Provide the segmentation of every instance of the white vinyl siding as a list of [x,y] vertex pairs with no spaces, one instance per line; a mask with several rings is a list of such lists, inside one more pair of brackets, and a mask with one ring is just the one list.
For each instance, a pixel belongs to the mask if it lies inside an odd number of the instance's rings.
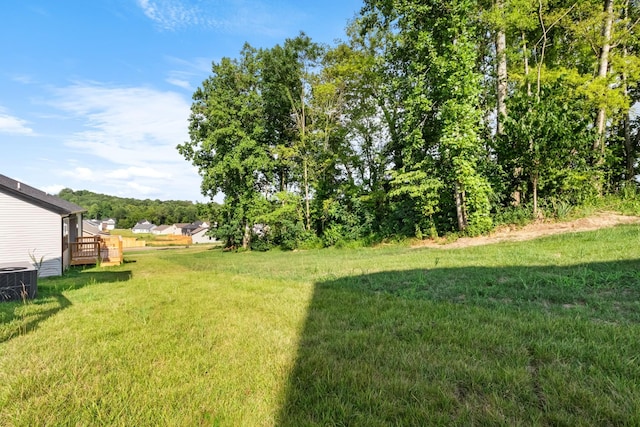
[[33,264],[30,254],[34,255],[37,261],[44,257],[40,273],[41,277],[62,275],[62,221],[60,215],[19,199],[15,198],[0,191],[0,262],[4,263],[17,262],[28,262]]
[[216,239],[212,237],[205,234],[208,230],[203,230],[191,236],[193,245],[194,244],[205,243],[211,243],[216,242]]

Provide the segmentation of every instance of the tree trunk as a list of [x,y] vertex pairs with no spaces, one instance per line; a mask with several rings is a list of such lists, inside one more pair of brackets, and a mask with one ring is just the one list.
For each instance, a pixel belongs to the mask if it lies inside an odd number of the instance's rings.
[[304,163],[304,176],[305,198],[305,206],[306,228],[308,232],[310,229],[310,210],[309,191],[308,168],[308,162],[305,156],[303,163]]
[[532,138],[530,136],[529,141],[529,147],[531,155],[534,156],[533,170],[531,174],[532,192],[533,211],[533,215],[537,220],[538,214],[538,199],[537,195],[538,181],[538,176],[537,161],[534,155],[534,143]]
[[467,226],[467,222],[466,215],[464,207],[464,197],[463,190],[462,192],[460,186],[457,182],[455,189],[455,195],[456,211],[459,231],[464,231]]
[[[530,68],[529,66],[527,40],[524,30],[521,33],[522,44],[523,60],[524,73],[526,84],[526,89],[527,97],[531,98],[532,94],[531,89],[531,82],[529,78]],[[522,192],[516,188],[511,195],[512,199],[512,204],[515,206],[519,206],[521,202],[522,198]],[[523,168],[522,164],[519,166],[515,167],[513,173],[516,178],[520,176],[523,172]],[[532,144],[530,142],[530,149],[532,148]]]
[[[634,143],[632,142],[630,128],[630,111],[627,109],[623,122],[625,162],[625,181],[630,182],[634,181],[635,171],[634,165],[635,161],[635,154]],[[628,76],[626,72],[622,72],[622,77],[624,94],[625,98],[629,98]],[[624,19],[627,20],[628,16],[629,1],[627,0],[624,6]],[[626,58],[628,54],[628,48],[626,44],[623,47],[623,57]]]
[[[501,27],[496,34],[496,46],[497,68],[497,126],[496,130],[498,135],[502,135],[504,132],[504,120],[507,116],[506,102],[508,77],[507,72],[506,43],[506,35],[502,24]],[[496,0],[496,7],[501,11],[504,9],[503,0]]]
[[[611,48],[611,43],[613,20],[613,0],[604,0],[605,21],[603,27],[603,44],[600,51],[599,62],[598,77],[603,79],[607,77],[609,65],[609,56]],[[606,110],[603,105],[598,111],[596,122],[597,138],[593,145],[593,149],[598,158],[599,163],[602,159],[604,154],[605,144]]]
[[[623,136],[624,142],[625,164],[625,180],[629,182],[633,181],[635,175],[634,171],[635,155],[634,145],[631,138],[630,125],[630,112],[628,109],[623,120]],[[626,72],[622,74],[624,90],[624,96],[628,98],[629,92]],[[626,57],[626,46],[624,52]]]
[[541,39],[542,43],[540,51],[540,57],[537,64],[537,81],[536,102],[540,103],[541,85],[541,80],[542,68],[544,64],[545,54],[547,42],[548,40],[547,35],[549,30],[546,26],[544,21],[543,10],[543,5],[542,0],[539,0],[539,4],[538,17],[542,32],[542,36]]
[[251,237],[250,228],[247,222],[245,222],[244,233],[242,241],[242,245],[243,249],[249,249]]
[[538,219],[538,196],[537,192],[538,186],[538,173],[537,171],[533,173],[532,180],[532,186],[533,208],[533,215],[535,219]]
[[301,107],[300,121],[301,137],[304,152],[303,157],[303,169],[305,200],[305,210],[306,228],[308,232],[310,229],[310,213],[309,190],[308,163],[307,155],[306,136],[306,113],[305,108],[304,93],[301,91],[300,97]]
[[280,169],[280,192],[284,192],[286,188],[285,177],[285,168],[283,167],[281,168]]
[[523,51],[524,73],[527,86],[527,94],[530,98],[532,94],[531,91],[531,83],[529,79],[529,71],[528,50],[526,38],[524,31],[523,33],[522,31],[521,35],[523,43]]
[[635,157],[635,152],[632,141],[631,137],[630,126],[630,116],[628,111],[623,122],[624,130],[625,158],[626,161],[625,166],[625,180],[631,183],[634,179],[635,173],[634,163]]

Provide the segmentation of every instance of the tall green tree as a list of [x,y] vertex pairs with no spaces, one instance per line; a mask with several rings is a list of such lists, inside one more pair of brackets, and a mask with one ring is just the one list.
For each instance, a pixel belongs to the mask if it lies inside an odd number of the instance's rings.
[[[404,104],[402,123],[403,141],[403,165],[396,170],[395,184],[415,185],[416,172],[421,172],[440,181],[440,185],[428,185],[431,189],[441,188],[450,194],[452,198],[441,197],[439,208],[447,217],[453,209],[457,229],[474,233],[485,231],[491,227],[490,208],[491,185],[481,170],[482,159],[486,151],[480,138],[482,113],[478,108],[481,90],[481,79],[477,67],[479,63],[477,21],[478,3],[470,0],[428,1],[371,1],[366,2],[366,11],[376,26],[391,28],[395,36],[393,44],[386,53],[389,66],[394,72],[394,84],[401,88]],[[395,188],[396,193],[403,192],[402,188]]]
[[212,197],[221,192],[225,195],[223,213],[226,222],[218,229],[228,246],[241,246],[246,249],[250,246],[251,228],[256,217],[261,213],[262,195],[269,184],[268,177],[272,167],[268,148],[263,145],[264,122],[263,105],[258,84],[260,67],[256,50],[246,44],[238,60],[226,58],[212,65],[212,74],[194,94],[190,118],[190,140],[178,146],[179,152],[196,166],[203,178],[202,185],[203,194]]
[[313,135],[315,131],[313,111],[310,107],[312,96],[312,89],[324,49],[303,33],[296,37],[285,41],[283,45],[277,45],[270,49],[264,49],[261,53],[262,63],[261,76],[266,122],[266,137],[275,160],[276,174],[279,181],[278,191],[300,189],[304,206],[306,229],[311,230],[311,200],[313,196],[314,174],[316,167],[315,161],[317,149]]
[[637,83],[640,79],[639,43],[636,28],[640,14],[635,0],[366,0],[360,15],[347,27],[347,40],[333,47],[319,46],[303,33],[276,46],[259,50],[246,47],[238,59],[226,58],[212,67],[213,74],[194,95],[190,128],[191,140],[179,146],[182,154],[200,168],[205,195],[225,194],[225,205],[219,210],[221,230],[231,246],[249,246],[250,228],[257,226],[261,247],[273,243],[290,248],[315,233],[328,244],[377,232],[382,235],[435,234],[456,230],[473,235],[491,229],[493,212],[515,202],[532,209],[534,215],[558,198],[575,204],[594,194],[618,188],[635,175],[640,124],[629,116],[629,107],[640,98]]

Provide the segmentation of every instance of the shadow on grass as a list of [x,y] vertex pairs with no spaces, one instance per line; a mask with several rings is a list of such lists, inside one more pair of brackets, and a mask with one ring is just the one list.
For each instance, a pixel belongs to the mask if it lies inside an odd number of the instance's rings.
[[640,425],[640,339],[640,260],[586,264],[567,267],[531,267],[431,269],[383,272],[317,282],[301,335],[295,364],[288,381],[277,425],[286,426],[311,425],[552,425]]
[[44,298],[40,297],[33,300],[26,300],[23,302],[13,302],[0,305],[0,343],[8,341],[13,338],[29,333],[37,329],[40,323],[70,306],[71,302],[62,294],[48,296]]
[[130,280],[132,276],[131,271],[85,271],[80,268],[72,268],[60,277],[38,279],[38,294],[35,299],[16,302],[4,302],[0,304],[0,343],[8,341],[12,338],[26,334],[37,329],[40,323],[72,305],[71,301],[61,292],[80,289],[84,287],[99,283],[114,282]]
[[58,277],[52,277],[40,280],[38,284],[38,294],[44,296],[65,291],[80,289],[86,286],[101,283],[127,281],[132,278],[132,273],[130,270],[122,271],[88,271],[82,268],[71,268],[65,272],[64,276]]

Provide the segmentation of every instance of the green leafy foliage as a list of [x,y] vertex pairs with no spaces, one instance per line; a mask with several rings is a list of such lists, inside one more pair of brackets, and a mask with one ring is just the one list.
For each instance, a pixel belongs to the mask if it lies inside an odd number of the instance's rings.
[[309,245],[342,246],[355,242],[450,235],[479,235],[511,220],[518,224],[547,215],[564,218],[578,205],[596,204],[599,198],[637,185],[634,180],[640,144],[640,121],[631,118],[630,107],[640,100],[640,40],[635,32],[640,13],[637,2],[590,0],[580,2],[524,0],[366,0],[360,14],[346,27],[346,39],[333,46],[318,45],[303,33],[272,47],[256,49],[246,45],[237,59],[225,58],[212,66],[212,74],[194,94],[190,124],[190,140],[178,146],[180,153],[201,171],[203,195],[225,194],[225,207],[216,210],[221,228],[217,231],[229,247],[293,249]]
[[538,178],[539,198],[559,198],[572,203],[582,203],[594,194],[600,171],[596,168],[591,167],[592,154],[590,149],[596,136],[591,125],[593,118],[589,113],[588,102],[582,97],[567,97],[569,82],[561,78],[551,84],[543,86],[540,102],[520,91],[510,97],[508,105],[512,115],[505,121],[505,134],[497,139],[496,151],[499,160],[506,170],[518,170],[518,175],[512,178],[510,191],[520,191],[526,200],[529,196],[530,186],[534,177]]
[[266,176],[270,172],[271,158],[267,149],[260,141],[264,128],[261,99],[258,86],[258,58],[256,50],[246,44],[239,60],[225,58],[212,66],[212,74],[194,94],[194,102],[190,119],[190,140],[178,146],[178,151],[198,168],[203,178],[202,193],[212,197],[219,193],[225,194],[225,208],[222,222],[226,245],[248,247],[250,238],[249,230],[255,220],[252,216],[254,204],[259,199],[260,189],[266,182]]

